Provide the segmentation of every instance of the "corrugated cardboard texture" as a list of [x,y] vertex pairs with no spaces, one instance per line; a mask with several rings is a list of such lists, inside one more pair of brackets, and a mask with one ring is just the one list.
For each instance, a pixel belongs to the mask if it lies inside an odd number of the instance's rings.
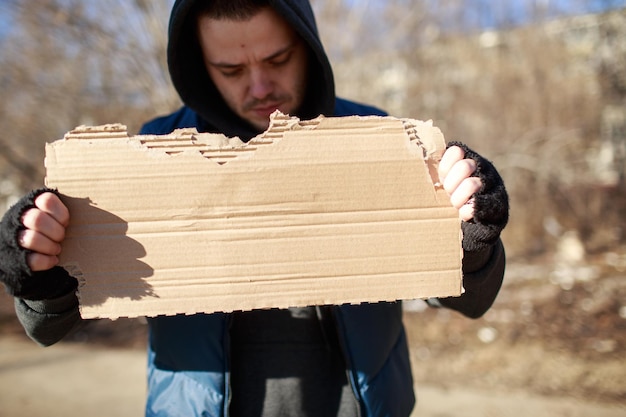
[[436,165],[445,147],[442,133],[430,123],[384,117],[319,118],[307,122],[276,113],[268,131],[246,143],[214,134],[199,134],[193,129],[179,130],[164,136],[128,136],[124,126],[79,127],[46,147],[47,186],[57,188],[72,213],[61,257],[61,265],[79,279],[80,312],[84,318],[107,318],[222,312],[262,308],[369,302],[458,295],[462,292],[460,221],[445,192],[437,186]]

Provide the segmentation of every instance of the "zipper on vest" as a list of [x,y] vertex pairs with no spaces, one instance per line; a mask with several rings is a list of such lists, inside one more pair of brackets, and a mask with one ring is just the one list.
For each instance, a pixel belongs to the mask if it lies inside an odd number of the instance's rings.
[[360,417],[363,415],[362,400],[359,392],[359,388],[353,370],[352,359],[348,352],[346,338],[346,331],[341,318],[339,308],[338,306],[334,306],[329,310],[336,324],[336,333],[339,341],[339,345],[347,368],[345,372],[357,405],[357,416]]
[[225,327],[223,338],[223,347],[225,358],[224,383],[225,384],[223,417],[229,417],[230,413],[229,411],[232,398],[231,379],[231,355],[230,348],[231,350],[230,332],[233,320],[233,315],[228,313],[227,319],[227,323]]

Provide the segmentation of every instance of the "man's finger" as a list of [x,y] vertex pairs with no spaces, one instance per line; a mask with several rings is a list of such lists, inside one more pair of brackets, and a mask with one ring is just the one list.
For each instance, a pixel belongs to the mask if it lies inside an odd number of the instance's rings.
[[61,251],[61,245],[38,232],[28,229],[21,231],[18,235],[18,241],[21,247],[43,255],[54,256],[58,255]]
[[450,200],[452,205],[459,210],[468,203],[474,194],[480,190],[482,184],[480,180],[476,177],[469,177],[462,181],[450,196]]
[[42,211],[49,214],[53,218],[61,225],[65,228],[69,223],[69,217],[70,219],[69,211],[56,194],[50,192],[46,192],[38,196],[35,200],[35,206]]
[[460,147],[456,146],[452,146],[446,150],[439,164],[438,171],[440,180],[443,182],[448,175],[455,163],[463,159],[465,155],[464,151]]
[[476,161],[469,159],[462,159],[454,164],[443,181],[443,187],[450,196],[459,188],[461,184],[471,176],[476,171]]
[[58,257],[45,255],[38,253],[29,253],[26,259],[28,267],[34,272],[48,270],[52,268],[57,265],[59,261]]
[[36,208],[26,211],[22,217],[22,224],[29,230],[39,233],[53,241],[60,242],[65,238],[65,227],[49,214],[39,209]]
[[473,219],[474,215],[474,201],[475,200],[471,199],[459,209],[459,215],[460,219],[466,222],[468,222]]

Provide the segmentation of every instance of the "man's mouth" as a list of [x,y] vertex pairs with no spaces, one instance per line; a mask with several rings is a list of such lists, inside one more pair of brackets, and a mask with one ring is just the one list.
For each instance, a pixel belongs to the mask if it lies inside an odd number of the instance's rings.
[[280,104],[281,103],[274,103],[270,104],[266,104],[255,106],[251,108],[252,112],[262,116],[268,116],[272,113],[277,109],[279,108]]

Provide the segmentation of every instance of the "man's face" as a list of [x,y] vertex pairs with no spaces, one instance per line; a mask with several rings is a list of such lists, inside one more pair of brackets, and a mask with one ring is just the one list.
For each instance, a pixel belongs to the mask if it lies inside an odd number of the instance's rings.
[[205,64],[211,78],[230,109],[261,131],[269,127],[269,115],[277,109],[286,114],[294,114],[301,105],[306,91],[307,65],[307,50],[303,41],[288,24],[273,9],[265,8],[248,21],[218,20],[202,16],[198,22],[200,44],[203,52]]

